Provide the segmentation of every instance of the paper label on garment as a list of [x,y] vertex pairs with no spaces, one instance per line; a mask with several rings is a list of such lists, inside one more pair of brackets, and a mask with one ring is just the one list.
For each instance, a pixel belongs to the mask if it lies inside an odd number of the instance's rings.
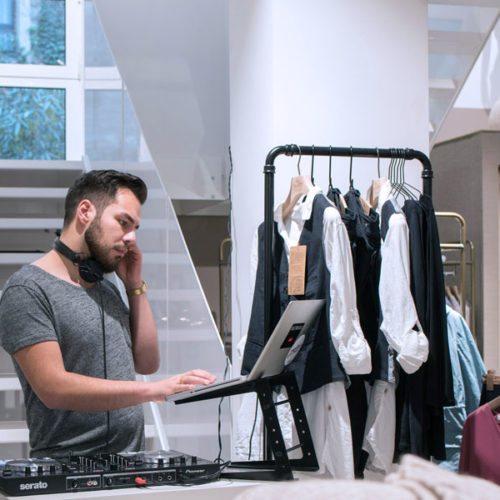
[[305,245],[290,247],[289,267],[288,288],[288,295],[304,295],[305,293],[306,258],[307,248]]

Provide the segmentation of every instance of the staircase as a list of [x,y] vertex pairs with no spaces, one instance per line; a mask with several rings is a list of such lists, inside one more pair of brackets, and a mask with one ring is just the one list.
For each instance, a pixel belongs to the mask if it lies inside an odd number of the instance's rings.
[[[65,197],[68,188],[84,170],[107,168],[128,171],[141,177],[148,184],[148,199],[142,211],[138,241],[143,254],[143,275],[148,284],[148,295],[158,328],[162,362],[159,372],[150,378],[155,379],[165,378],[196,366],[194,359],[205,360],[204,366],[222,379],[225,363],[223,347],[196,275],[171,203],[162,187],[156,168],[152,162],[90,162],[86,159],[82,162],[51,161],[0,160],[0,292],[9,276],[23,265],[34,261],[51,248],[57,230],[62,229]],[[193,455],[212,456],[218,452],[214,433],[218,412],[218,399],[192,406],[146,405],[146,437],[150,449],[179,447]],[[0,347],[0,457],[27,457],[29,453],[23,396],[10,356]],[[226,403],[222,413],[222,437],[227,451],[230,436],[228,407]],[[115,278],[114,283],[123,292],[123,284]]]
[[[51,247],[57,230],[62,228],[65,195],[68,187],[81,172],[83,167],[81,162],[52,161],[0,160],[0,291],[8,277],[20,267],[37,259]],[[10,356],[0,348],[0,457],[28,456],[28,432],[26,427],[22,392]]]
[[429,80],[429,115],[430,121],[429,128],[430,150],[432,148],[442,125],[453,106],[500,16],[500,0],[428,0]]

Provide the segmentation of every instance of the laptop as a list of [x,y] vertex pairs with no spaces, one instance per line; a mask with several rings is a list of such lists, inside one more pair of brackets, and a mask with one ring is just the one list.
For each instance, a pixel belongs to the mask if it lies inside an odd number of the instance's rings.
[[205,394],[219,389],[264,377],[280,374],[283,370],[296,356],[303,344],[307,331],[325,303],[324,299],[290,301],[251,371],[248,375],[232,378],[228,380],[213,383],[208,386],[201,386],[191,390],[174,394],[166,397],[166,401],[177,401],[194,396]]

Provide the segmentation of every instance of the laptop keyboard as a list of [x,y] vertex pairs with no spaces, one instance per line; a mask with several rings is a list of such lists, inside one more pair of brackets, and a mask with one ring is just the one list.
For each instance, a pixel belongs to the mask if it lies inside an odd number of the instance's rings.
[[240,377],[237,377],[222,381],[213,383],[209,385],[196,388],[190,391],[190,393],[194,393],[202,390],[211,389],[218,386],[222,386],[231,383],[237,382],[244,379],[246,377],[242,376],[238,376]]

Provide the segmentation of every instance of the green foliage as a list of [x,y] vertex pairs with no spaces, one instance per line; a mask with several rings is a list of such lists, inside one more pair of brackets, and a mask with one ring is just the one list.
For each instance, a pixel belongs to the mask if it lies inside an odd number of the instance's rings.
[[[0,159],[65,159],[65,89],[26,88],[16,87],[0,87]],[[0,33],[0,62],[4,63],[57,65],[65,63],[65,0],[41,0],[32,2],[30,14],[32,25],[29,29],[31,47],[29,51],[18,46],[17,35],[13,30]]]
[[31,64],[40,64],[55,65],[65,62],[65,2],[62,0],[42,0],[38,20],[30,30],[32,59]]
[[41,159],[48,160],[65,158],[65,89],[20,88],[0,87],[0,159]]
[[15,30],[8,30],[0,31],[0,63],[23,64],[33,64],[56,65],[65,64],[65,0],[42,0],[31,2],[29,17],[32,26],[28,30],[30,38],[30,47],[19,47],[18,34]]
[[17,39],[15,33],[8,31],[0,32],[0,63],[4,63],[21,64],[27,63],[27,58],[25,52],[22,48],[17,48]]

